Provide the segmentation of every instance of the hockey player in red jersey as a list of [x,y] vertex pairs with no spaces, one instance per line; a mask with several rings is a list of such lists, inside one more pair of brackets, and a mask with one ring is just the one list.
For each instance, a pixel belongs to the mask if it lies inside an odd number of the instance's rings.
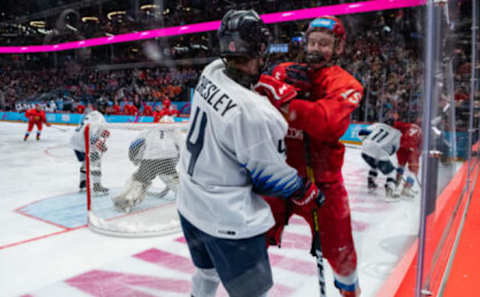
[[156,110],[153,114],[155,124],[156,123],[163,121],[166,119],[165,117],[177,116],[177,111],[170,108],[171,106],[171,102],[169,99],[165,99],[162,103],[163,104],[163,108],[159,110]]
[[35,108],[27,110],[25,113],[25,116],[28,120],[28,129],[24,136],[24,140],[25,142],[28,138],[30,133],[33,129],[34,125],[38,126],[37,127],[37,133],[36,137],[37,141],[40,140],[40,137],[42,129],[42,123],[44,123],[48,126],[50,126],[51,125],[47,122],[45,112],[44,112],[39,104],[35,104]]
[[[350,115],[357,107],[363,95],[363,87],[355,78],[335,63],[342,53],[347,39],[343,24],[338,18],[327,16],[312,20],[306,32],[306,64],[286,63],[275,66],[271,76],[263,74],[255,89],[259,92],[267,95],[274,105],[283,112],[289,123],[289,132],[286,139],[287,159],[288,164],[297,169],[302,176],[307,176],[307,161],[305,153],[308,149],[310,156],[310,163],[316,183],[326,196],[325,203],[318,211],[320,234],[323,255],[329,262],[334,271],[335,285],[343,296],[360,296],[360,291],[357,273],[357,258],[352,236],[350,208],[341,170],[343,165],[345,148],[339,139],[346,131],[350,123]],[[281,235],[284,225],[292,214],[302,215],[308,222],[314,236],[312,215],[303,212],[294,206],[283,204],[277,199],[266,196],[276,220],[276,226],[271,229],[267,238],[270,244],[280,244]],[[304,134],[309,136],[309,145],[305,145]]]
[[[406,167],[408,166],[408,170],[416,176],[418,175],[419,165],[419,159],[421,151],[422,139],[422,131],[420,126],[415,123],[399,121],[394,121],[394,127],[401,131],[402,135],[400,141],[400,147],[397,153],[398,165],[396,178],[397,188],[394,195],[399,197],[403,196],[407,198],[413,198],[412,187],[415,181],[410,175],[406,178],[402,189],[401,183],[403,179],[403,175]],[[394,117],[398,120],[398,113]]]
[[146,116],[153,116],[152,106],[149,105],[145,103],[143,106],[144,107],[143,111],[143,115]]

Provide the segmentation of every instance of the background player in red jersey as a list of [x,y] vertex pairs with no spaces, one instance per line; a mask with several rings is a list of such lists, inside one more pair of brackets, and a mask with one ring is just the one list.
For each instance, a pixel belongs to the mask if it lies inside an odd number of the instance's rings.
[[144,107],[143,111],[143,115],[146,116],[153,116],[153,114],[152,107],[149,105],[145,103],[143,106]]
[[411,176],[407,176],[403,185],[401,185],[405,169],[408,165],[408,170],[416,176],[418,176],[419,166],[419,158],[421,153],[422,137],[422,132],[421,128],[417,123],[420,123],[417,119],[416,123],[408,122],[398,121],[399,116],[396,113],[393,117],[397,120],[393,123],[395,128],[401,131],[402,135],[400,141],[400,147],[397,153],[398,165],[396,179],[397,186],[394,195],[398,197],[403,196],[409,198],[413,198],[414,196],[412,189],[415,180]]
[[42,129],[42,123],[44,123],[48,126],[50,126],[51,125],[47,122],[45,113],[42,109],[42,108],[39,104],[35,104],[35,108],[27,110],[25,113],[25,116],[28,120],[28,129],[24,136],[24,140],[25,142],[28,138],[30,133],[33,129],[34,125],[38,126],[37,127],[37,133],[36,137],[37,141],[40,140],[40,137]]
[[159,110],[156,110],[153,114],[155,124],[156,123],[167,120],[168,121],[173,121],[172,116],[177,116],[179,112],[175,109],[171,109],[171,101],[168,99],[164,99],[162,102],[163,107]]
[[[305,60],[308,64],[284,63],[275,67],[271,75],[263,75],[256,87],[257,91],[267,95],[274,105],[283,112],[289,123],[289,132],[286,139],[287,159],[288,164],[297,169],[302,176],[307,176],[307,164],[306,155],[300,152],[309,151],[315,182],[325,195],[325,204],[319,209],[318,214],[323,255],[329,262],[334,271],[335,285],[343,296],[360,296],[360,291],[357,273],[357,258],[352,236],[350,208],[341,170],[343,165],[345,147],[339,140],[350,124],[350,115],[358,106],[363,94],[363,87],[355,78],[335,63],[344,50],[346,35],[344,27],[338,18],[326,16],[317,18],[310,23],[305,35],[307,43]],[[312,215],[270,197],[266,197],[276,218],[276,225],[269,233],[269,244],[280,244],[280,237],[285,223],[293,213],[303,216],[308,222],[314,236]],[[309,136],[310,144],[306,149],[304,139],[305,132]],[[307,99],[296,98],[299,92],[303,93]]]

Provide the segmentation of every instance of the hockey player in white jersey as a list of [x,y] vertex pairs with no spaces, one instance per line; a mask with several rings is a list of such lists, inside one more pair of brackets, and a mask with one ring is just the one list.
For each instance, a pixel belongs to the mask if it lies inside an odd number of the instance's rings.
[[266,57],[270,33],[256,12],[252,10],[229,10],[223,18],[218,32],[221,58],[210,63],[203,71],[195,90],[192,105],[192,117],[185,145],[182,149],[178,166],[180,182],[177,198],[177,206],[184,235],[196,270],[192,279],[192,297],[214,297],[221,281],[230,296],[243,297],[264,297],[273,284],[271,269],[268,257],[265,234],[275,223],[269,206],[259,194],[283,197],[313,212],[323,200],[323,196],[314,184],[302,180],[294,169],[286,164],[284,138],[287,132],[287,123],[280,113],[272,106],[267,98],[253,92],[251,88],[258,80]]
[[86,187],[86,175],[85,152],[85,138],[84,134],[86,125],[90,125],[90,150],[89,154],[90,162],[90,171],[93,182],[93,195],[105,195],[110,191],[101,184],[101,160],[102,156],[107,150],[106,141],[110,134],[106,127],[106,123],[105,119],[101,113],[97,111],[92,111],[85,115],[80,125],[75,130],[70,140],[70,143],[79,162],[81,162],[80,173],[80,191],[84,191]]
[[128,154],[129,160],[135,164],[138,168],[129,179],[122,193],[113,198],[114,205],[122,211],[129,212],[137,205],[143,201],[153,180],[158,176],[166,186],[165,190],[155,196],[161,196],[168,193],[169,190],[176,192],[178,184],[178,175],[175,168],[178,162],[179,154],[179,146],[184,143],[184,139],[181,134],[172,129],[170,130],[163,128],[155,127],[141,133],[130,145]]
[[376,189],[377,185],[375,181],[378,174],[378,170],[386,176],[385,193],[388,199],[393,198],[393,191],[395,190],[396,184],[394,173],[395,167],[390,159],[396,152],[400,145],[401,132],[389,125],[390,121],[386,123],[375,123],[359,131],[359,136],[362,140],[362,151],[361,156],[370,167],[368,178],[368,188],[371,192]]

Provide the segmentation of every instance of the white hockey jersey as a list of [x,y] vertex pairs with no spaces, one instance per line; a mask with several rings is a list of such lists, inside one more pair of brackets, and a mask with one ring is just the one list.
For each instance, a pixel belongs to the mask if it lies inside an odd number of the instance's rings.
[[286,164],[284,138],[287,132],[287,123],[280,113],[271,105],[267,98],[239,85],[226,76],[224,64],[221,60],[216,60],[205,68],[196,87],[192,104],[192,110],[189,130],[185,145],[182,149],[177,169],[180,177],[180,188],[177,194],[177,208],[181,214],[198,228],[213,236],[224,238],[248,238],[265,232],[274,225],[274,221],[270,208],[258,193],[287,197],[300,188],[302,182],[296,170]]
[[362,153],[372,157],[378,160],[389,160],[389,156],[395,154],[398,149],[400,145],[401,132],[398,130],[386,124],[382,123],[376,123],[369,126],[365,129],[370,132],[362,142]]
[[71,137],[70,142],[72,148],[77,151],[81,152],[85,152],[85,142],[84,136],[85,128],[89,123],[91,128],[90,135],[94,136],[98,136],[99,133],[105,128],[106,124],[105,119],[101,113],[97,111],[93,111],[84,116],[81,123],[74,131]]
[[172,129],[161,128],[155,127],[143,132],[131,143],[129,151],[136,150],[134,157],[130,157],[138,161],[142,160],[169,159],[179,157],[179,147],[184,143],[185,139],[180,131]]

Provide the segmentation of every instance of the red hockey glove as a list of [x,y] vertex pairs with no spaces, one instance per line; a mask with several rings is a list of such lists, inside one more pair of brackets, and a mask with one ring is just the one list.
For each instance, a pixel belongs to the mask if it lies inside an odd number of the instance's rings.
[[307,180],[304,185],[302,189],[301,189],[294,194],[291,199],[292,203],[301,208],[302,208],[302,212],[309,213],[311,214],[313,211],[317,209],[324,204],[325,200],[324,194],[320,191],[316,185],[309,180]]
[[49,127],[52,125],[50,123],[46,123],[46,126]]
[[266,74],[262,74],[258,82],[254,87],[254,90],[260,94],[267,96],[271,103],[278,109],[279,109],[290,101],[297,96],[297,90],[292,86],[279,80],[278,80],[271,76]]
[[[285,82],[293,86],[297,89],[297,92],[308,94],[310,93],[312,86],[311,80],[308,74],[309,68],[307,64],[300,64],[292,62],[288,62],[286,63],[282,63],[274,67],[271,75],[278,80]],[[304,97],[303,95],[299,97]]]

